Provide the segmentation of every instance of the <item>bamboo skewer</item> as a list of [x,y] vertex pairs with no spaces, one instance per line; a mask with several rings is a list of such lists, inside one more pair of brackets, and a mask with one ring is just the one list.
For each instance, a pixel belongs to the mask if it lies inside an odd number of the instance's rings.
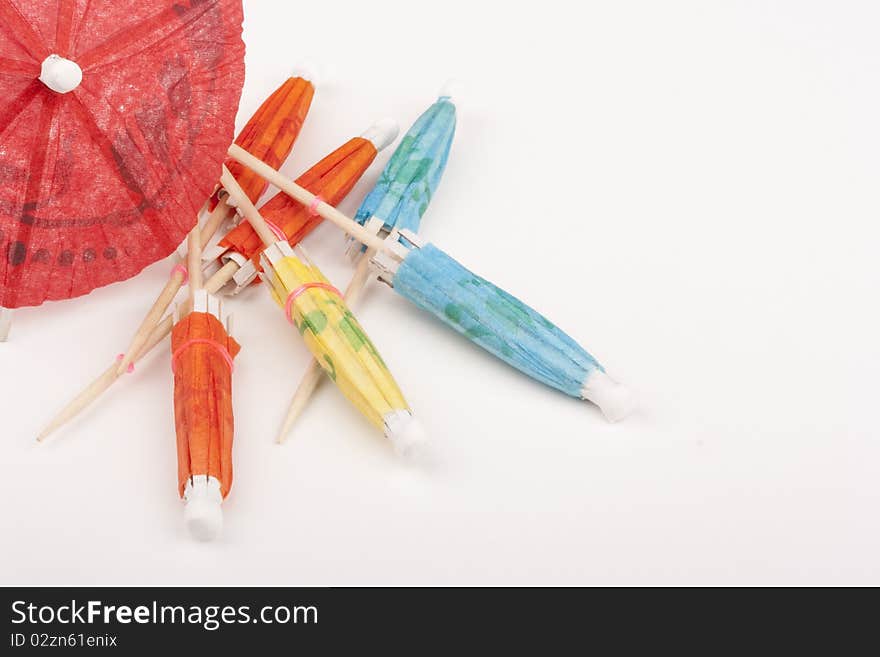
[[[171,276],[158,297],[144,318],[118,365],[118,375],[124,373],[134,360],[135,356],[148,339],[151,333],[168,309],[174,298],[185,282],[186,275],[179,267],[175,267]],[[200,232],[202,246],[207,244],[228,216],[231,210],[225,202],[221,200],[209,216]],[[181,264],[183,260],[178,260],[177,265]]]
[[[281,445],[285,442],[290,429],[303,411],[312,395],[324,377],[322,369],[316,360],[312,359],[298,386],[290,403],[287,414],[277,437],[276,442]],[[344,294],[344,298],[348,306],[351,307],[358,302],[367,283],[372,276],[370,265],[370,260],[375,254],[375,250],[369,249],[361,256],[354,274]]]
[[[37,441],[42,442],[50,435],[69,422],[85,410],[115,383],[121,376],[118,370],[118,358],[61,410],[38,435]],[[169,335],[174,325],[173,315],[168,315],[157,324],[131,363],[139,362]],[[216,273],[205,283],[204,287],[208,292],[213,294],[219,291],[232,277],[239,267],[234,262],[231,268],[228,264]],[[186,315],[191,309],[190,303],[186,303],[184,309]]]
[[203,288],[204,282],[201,267],[201,262],[202,244],[200,227],[197,225],[190,233],[188,237],[187,267],[189,272],[189,296],[190,304],[193,304],[195,299],[195,292]]
[[11,328],[13,311],[10,308],[0,307],[0,342],[4,342],[7,341]]
[[[389,248],[383,239],[374,234],[335,208],[279,172],[275,169],[261,161],[234,143],[228,150],[228,156],[249,168],[270,183],[296,200],[310,208],[317,214],[338,226],[348,234],[369,248],[374,249],[378,252],[389,252]],[[264,229],[269,232],[271,238],[268,243],[275,242],[274,237],[263,222]],[[239,206],[243,212],[245,207]],[[261,238],[265,239],[261,233]]]
[[278,239],[255,206],[246,195],[228,169],[224,166],[220,181],[228,193],[234,204],[241,212],[263,242],[266,247],[275,243]]

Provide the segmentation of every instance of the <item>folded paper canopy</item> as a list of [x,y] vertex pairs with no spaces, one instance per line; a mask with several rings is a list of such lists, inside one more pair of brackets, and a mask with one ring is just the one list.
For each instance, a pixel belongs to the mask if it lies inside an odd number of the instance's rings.
[[19,307],[86,294],[94,288],[131,277],[148,265],[172,252],[191,228],[201,205],[213,190],[230,140],[243,80],[242,8],[239,0],[141,0],[136,3],[89,3],[53,0],[0,0],[0,235],[0,307]]
[[222,314],[218,300],[203,290],[196,292],[195,310],[176,324],[172,332],[172,367],[174,375],[174,407],[178,460],[178,492],[187,502],[187,518],[194,533],[201,538],[212,538],[222,521],[219,511],[219,501],[228,495],[233,479],[232,458],[233,431],[232,382],[233,361],[240,348],[221,321]]
[[376,185],[363,201],[354,218],[364,226],[373,217],[381,219],[387,232],[406,229],[416,232],[445,170],[456,127],[456,110],[451,98],[444,95],[423,113],[403,138],[382,173]]
[[[315,89],[313,83],[302,74],[289,78],[264,101],[235,139],[235,143],[239,145],[275,168],[279,168],[288,157],[301,130],[310,108]],[[225,164],[249,198],[255,203],[265,191],[268,185],[263,179],[236,162],[230,160]]]
[[384,253],[376,258],[382,269],[380,277],[391,285],[396,292],[420,308],[428,312],[473,342],[534,379],[574,397],[594,401],[612,422],[624,417],[632,410],[632,402],[627,389],[613,381],[598,362],[576,342],[545,317],[511,295],[470,271],[434,245],[421,243],[415,235],[404,230],[397,244],[402,263]]
[[401,454],[409,455],[421,449],[425,438],[398,386],[376,348],[346,305],[340,294],[314,265],[310,263],[300,247],[294,252],[286,242],[277,242],[263,251],[264,277],[270,284],[273,297],[302,337],[310,351],[327,375],[369,421],[384,432]]

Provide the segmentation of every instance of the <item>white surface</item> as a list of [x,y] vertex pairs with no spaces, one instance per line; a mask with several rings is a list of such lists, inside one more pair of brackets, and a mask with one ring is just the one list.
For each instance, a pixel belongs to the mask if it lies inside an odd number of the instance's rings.
[[[99,406],[43,447],[32,442],[45,419],[122,350],[171,267],[160,263],[136,279],[79,300],[18,312],[10,343],[0,346],[3,435],[0,444],[0,581],[7,583],[405,584],[418,583],[880,583],[880,512],[878,248],[880,6],[872,2],[637,2],[509,4],[453,2],[426,21],[410,1],[319,3],[247,2],[248,76],[240,116],[244,120],[303,56],[319,62],[325,74],[302,136],[284,171],[295,175],[381,116],[394,116],[406,129],[451,75],[463,79],[459,131],[446,175],[425,219],[423,234],[484,275],[533,304],[586,345],[614,376],[637,392],[639,412],[621,424],[609,425],[597,409],[524,378],[412,308],[380,284],[370,286],[360,314],[443,458],[442,472],[422,478],[401,465],[388,442],[347,405],[333,385],[323,385],[285,446],[273,439],[309,356],[262,287],[232,299],[242,349],[235,373],[235,485],[223,505],[225,529],[215,544],[196,544],[186,534],[177,493],[171,382],[167,346],[118,385]],[[351,277],[342,235],[326,224],[308,239],[309,252],[338,286]],[[392,152],[389,148],[343,207],[352,212]]]

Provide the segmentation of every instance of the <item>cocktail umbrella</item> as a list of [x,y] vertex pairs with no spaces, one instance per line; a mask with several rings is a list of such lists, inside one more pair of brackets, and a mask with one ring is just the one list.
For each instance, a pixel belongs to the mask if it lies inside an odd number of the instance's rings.
[[[312,102],[314,91],[311,72],[298,72],[286,81],[265,100],[241,131],[235,143],[277,168],[287,159],[299,134]],[[186,282],[186,270],[178,261],[172,268],[168,281],[145,316],[117,366],[120,374],[127,370],[155,327],[167,310],[176,294]],[[232,212],[221,198],[223,192],[221,187],[211,202],[216,203],[202,229],[202,246],[207,245],[219,227],[224,224]],[[252,201],[256,202],[267,188],[265,181],[236,163],[230,162],[232,174],[241,177],[240,184]]]
[[308,259],[299,247],[296,251],[285,241],[277,240],[257,209],[237,187],[234,178],[224,173],[223,183],[230,195],[266,245],[261,256],[262,277],[269,285],[273,297],[329,377],[362,414],[388,437],[398,452],[407,458],[420,459],[424,454],[426,436],[377,350],[345,303],[341,295]]
[[[353,138],[325,157],[297,179],[297,183],[334,205],[342,201],[364,174],[378,153],[393,142],[398,132],[397,124],[389,120],[383,120],[373,125],[361,136]],[[259,272],[259,259],[265,244],[248,221],[240,223],[222,238],[216,246],[206,250],[203,257],[207,261],[218,261],[232,276],[231,294],[238,293],[253,282]],[[296,245],[320,223],[321,218],[283,193],[278,193],[260,208],[260,213],[275,234],[284,236],[291,245]]]
[[[280,168],[289,155],[299,135],[310,108],[315,90],[313,72],[300,66],[293,75],[265,100],[242,130],[235,142],[274,168]],[[236,162],[228,160],[226,164],[232,174],[250,199],[256,203],[269,186],[264,180]]]
[[[438,186],[446,166],[456,128],[456,109],[451,97],[442,92],[440,98],[421,115],[403,138],[372,191],[365,198],[354,218],[361,225],[371,224],[385,234],[404,229],[418,231],[421,220]],[[290,403],[286,417],[278,436],[278,443],[283,442],[296,419],[305,407],[312,394],[322,379],[322,371],[317,361],[312,360]],[[373,273],[369,263],[376,252],[369,250],[361,255],[354,275],[345,291],[345,299],[349,306],[355,306]],[[281,193],[288,203],[297,202]]]
[[[360,137],[354,138],[319,162],[298,180],[310,190],[333,202],[340,202],[363,174],[377,153],[392,142],[397,133],[397,125],[386,120],[375,124]],[[252,260],[262,252],[263,242],[248,222],[241,222],[221,242],[228,242],[229,246],[214,247],[212,257],[225,260],[224,264],[208,278],[205,287],[212,295],[226,286],[241,272],[242,264],[254,274],[236,279],[239,285],[246,285],[258,271]],[[123,373],[119,369],[122,354],[55,415],[37,437],[40,442],[79,414],[112,386]],[[280,193],[264,205],[275,225],[283,230],[291,244],[297,244],[321,219],[285,194]],[[132,362],[125,371],[133,371],[133,365],[141,359],[168,336],[173,325],[170,316],[157,323],[137,352]],[[184,274],[186,269],[176,268],[172,275]],[[207,227],[202,227],[202,235]]]
[[83,295],[95,288],[128,278],[172,252],[191,228],[201,205],[211,193],[233,131],[234,118],[243,82],[242,8],[239,0],[142,0],[136,3],[87,3],[64,0],[0,0],[0,259],[0,307],[14,308]]
[[220,301],[203,289],[200,268],[200,235],[194,230],[189,240],[189,262],[192,273],[189,280],[191,312],[176,324],[172,333],[172,368],[174,376],[174,412],[177,441],[179,494],[185,501],[185,520],[190,531],[198,540],[210,540],[217,536],[222,526],[221,502],[229,493],[233,477],[232,456],[233,430],[232,383],[233,362],[240,348],[228,331]]
[[572,339],[547,319],[514,297],[472,273],[431,243],[424,246],[415,234],[405,231],[383,240],[265,164],[233,145],[229,152],[232,157],[246,165],[300,202],[307,205],[369,248],[376,248],[377,256],[372,260],[380,270],[380,278],[392,286],[402,296],[427,311],[458,332],[524,373],[567,394],[594,402],[612,422],[621,419],[632,410],[632,399],[627,389],[607,375],[601,365]]

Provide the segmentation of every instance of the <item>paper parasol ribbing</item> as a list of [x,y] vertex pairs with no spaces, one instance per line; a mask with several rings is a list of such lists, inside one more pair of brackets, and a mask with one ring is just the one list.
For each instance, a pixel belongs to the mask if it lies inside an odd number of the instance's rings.
[[212,192],[232,134],[243,78],[242,7],[238,0],[100,2],[0,0],[0,247],[0,306],[15,308],[83,295],[95,288],[132,277],[148,265],[172,252],[190,229],[203,202]]
[[[570,352],[573,341],[548,320],[511,296],[471,273],[434,246],[411,263],[411,284],[412,298],[404,297],[429,311],[446,324],[517,368],[545,383],[555,381],[564,382],[571,374],[570,365],[557,354]],[[357,240],[378,253],[374,261],[381,271],[380,277],[393,287],[398,270],[409,258],[421,251],[418,237],[406,230],[402,236],[406,244],[394,239],[382,240],[328,204],[324,203],[280,173],[233,145],[229,151],[230,155],[300,202],[309,206]],[[632,410],[633,402],[627,389],[609,377],[582,348],[577,347],[584,376],[577,391],[571,386],[560,385],[559,389],[597,404],[609,420],[615,421],[624,417]],[[474,316],[479,325],[461,327],[455,310],[448,317],[446,310],[448,305],[441,293],[453,303],[458,298],[460,283],[488,290],[494,289],[507,308],[492,307],[477,300],[467,301],[461,296],[462,303],[476,303],[479,312],[486,311],[485,317]],[[547,344],[523,357],[514,359],[517,341],[524,337],[519,331],[529,331],[540,325],[545,329],[541,334],[547,340]],[[522,326],[506,317],[505,313],[518,314],[524,318]],[[436,288],[436,294],[426,290],[420,297],[415,290],[420,288]],[[420,283],[416,281],[419,276],[424,280]]]
[[[354,218],[362,225],[381,223],[376,229],[387,233],[405,228],[416,232],[441,179],[446,166],[456,127],[456,108],[449,95],[442,96],[420,116],[403,138],[382,173],[376,185],[365,198]],[[292,398],[278,437],[278,442],[283,442],[292,426],[307,404],[310,397],[321,381],[321,370],[317,361],[312,361],[306,371]],[[345,291],[346,302],[352,307],[358,302],[371,276],[370,260],[376,252],[369,250],[362,255],[353,277]],[[289,202],[297,203],[285,195]]]

